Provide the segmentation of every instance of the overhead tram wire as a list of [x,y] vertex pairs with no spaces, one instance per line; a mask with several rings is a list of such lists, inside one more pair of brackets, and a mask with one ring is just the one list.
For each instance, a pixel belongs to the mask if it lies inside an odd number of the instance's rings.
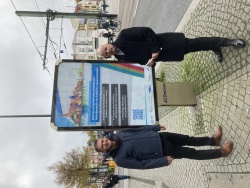
[[[36,0],[32,0],[34,6],[37,11],[40,12],[40,10],[38,4]],[[44,21],[42,17],[39,17],[44,29],[46,29],[46,27]],[[46,58],[46,62],[47,63],[44,63],[43,62],[43,66],[45,70],[45,66],[48,62],[48,58],[46,57],[45,57],[44,56],[45,55],[41,55],[43,56],[43,60],[45,62],[44,57],[45,58]],[[54,53],[55,55],[55,51],[54,47],[52,43],[52,41],[50,41],[51,43],[52,48],[53,48]]]
[[[69,29],[71,34],[71,38],[75,37],[74,36],[74,32],[72,28],[72,26],[70,22],[71,21],[67,21],[67,22],[69,25]],[[73,5],[71,0],[69,3],[71,7],[71,5],[74,6],[75,6],[75,3],[73,3]],[[61,2],[63,5],[63,7],[66,7],[66,4],[65,6],[64,1],[61,1]],[[66,10],[68,9],[64,9]],[[66,12],[68,11],[64,11]]]
[[[38,31],[42,30],[41,29],[28,19],[24,17],[23,19],[27,20],[25,21],[27,22]],[[55,44],[56,46],[56,51],[58,49],[58,45],[53,41],[49,38],[50,42]],[[54,51],[54,56],[53,60],[57,59],[56,58],[55,53]],[[44,57],[39,50],[38,50],[41,56]],[[50,58],[45,58],[47,59],[47,63],[46,64],[48,63],[48,59]],[[37,49],[40,47],[42,46],[38,46]]]
[[26,17],[23,17],[23,18],[25,21],[26,22],[32,26],[32,27],[38,31],[41,31],[41,27],[40,29],[39,26],[36,25],[30,20]]
[[[35,48],[39,55],[42,61],[44,61],[43,56],[38,49],[29,31],[28,30],[28,29],[23,21],[21,17],[19,17],[22,23],[25,28],[26,32],[27,32],[32,42],[35,47]],[[52,79],[53,81],[53,77],[49,70],[46,68],[47,71]],[[11,1],[11,2],[15,10],[17,11],[17,10],[12,0]],[[48,61],[47,57],[46,60]]]
[[60,54],[61,46],[62,38],[63,40],[63,44],[67,54],[68,56],[67,48],[64,40],[63,33],[63,25],[62,27],[63,23],[63,18],[62,16],[61,24],[61,28],[60,29],[61,33],[60,38],[59,53],[59,60],[61,58]]
[[[21,17],[19,17],[27,32],[32,42],[35,47],[35,48],[37,51],[41,59],[43,60],[43,58],[36,45],[31,35],[26,26]],[[11,1],[11,2],[16,11],[17,11],[17,10],[12,0]]]
[[[55,42],[51,40],[51,37],[48,37],[50,41],[51,47],[53,51],[53,53],[55,57],[56,60],[57,58],[56,52],[57,48],[56,50],[53,44],[53,43],[56,44]],[[41,12],[37,2],[36,0],[32,0],[33,3],[36,9],[40,12]],[[46,28],[45,23],[43,19],[42,18],[41,16],[40,18],[42,23],[44,27],[45,30]]]
[[48,68],[49,67],[45,67],[45,71],[46,69],[49,74],[53,82],[53,76],[50,72]]
[[[53,51],[53,54],[56,61],[57,58],[57,52],[58,46],[56,42],[54,42],[48,34],[46,30],[46,37],[48,37],[49,42],[50,40],[51,47]],[[40,12],[40,10],[38,4],[36,0],[33,0],[34,7]],[[48,62],[47,56],[46,59],[47,60],[46,63],[44,61],[43,65],[44,69],[45,69]],[[45,30],[46,28],[46,27],[43,19],[40,17],[42,23],[44,27]],[[54,2],[52,2],[54,7],[55,8]],[[60,50],[59,52],[59,57],[60,55]],[[60,42],[61,44],[61,40],[60,38]],[[55,44],[56,46],[56,47],[54,46]]]
[[[63,20],[63,16],[62,18],[61,25],[60,29],[61,27],[60,31],[61,31],[60,43],[59,54],[59,60],[60,58],[61,41],[61,36],[63,40],[63,44],[66,51],[66,53],[68,56],[68,52],[64,38],[63,32],[63,28],[62,24]],[[54,0],[52,0],[52,3],[55,10],[56,10],[55,3],[54,5]],[[61,4],[62,2],[63,6],[61,7],[65,7],[65,6],[63,1],[60,1]],[[70,29],[70,31],[73,37],[72,30],[71,29],[73,28],[69,27]],[[61,24],[59,22],[58,20],[58,24]],[[66,10],[65,12],[67,12]]]
[[[32,0],[32,1],[34,5],[36,10],[40,12],[40,10],[36,0]],[[43,17],[39,17],[41,21],[44,28],[45,30],[45,24],[43,19],[41,18]]]
[[[73,31],[72,26],[69,20],[67,19],[66,21],[68,25],[69,23],[69,27],[68,27],[72,38],[74,38],[74,34]],[[63,44],[66,51],[66,53],[69,59],[70,57],[69,56],[67,47],[65,41],[64,37],[64,33],[62,34],[63,42],[65,44]],[[62,3],[62,7],[63,7],[65,12],[68,12],[68,9],[65,9],[66,5],[65,5],[64,1],[60,1],[61,5]],[[69,4],[73,6],[75,6],[74,2],[73,5],[71,0],[69,3]]]
[[[37,26],[28,19],[25,17],[22,18],[26,20],[26,22],[27,22],[37,30],[40,31],[40,27],[39,29],[38,26]],[[38,48],[43,46],[39,46],[37,47],[36,45],[36,47],[39,53],[42,58],[44,57],[39,50],[40,49]],[[48,60],[50,59],[46,58],[48,64]],[[55,44],[57,45],[56,42]],[[54,58],[53,59],[54,61]]]
[[[58,47],[57,43],[53,41],[49,35],[48,34],[48,38],[50,42],[51,48],[52,48],[55,59],[57,59],[57,55],[56,52],[58,48]],[[36,9],[40,12],[40,9],[36,0],[33,0],[33,3]],[[44,29],[46,29],[46,27],[43,19],[41,18],[43,17],[40,17],[42,24],[43,22]],[[47,61],[48,62],[44,64],[44,66],[49,62]],[[55,46],[54,45],[56,45],[56,49]]]
[[[63,17],[62,16],[61,20],[62,18],[61,23],[60,25],[58,18],[57,21],[59,22],[57,22],[60,29],[59,28],[60,32],[60,37],[59,52],[59,60],[61,57],[60,58],[61,52],[60,54],[61,46],[61,41],[63,37],[64,46],[66,50],[67,53],[67,49],[64,41],[63,33],[63,29],[62,25],[63,21]],[[54,5],[54,0],[52,0],[52,3],[55,10],[56,10],[55,3]]]
[[62,26],[63,20],[63,16],[61,22],[61,27],[60,32],[61,30],[60,38],[59,52],[59,60],[60,58],[61,51],[60,50],[61,50],[61,46],[62,34],[63,33],[62,30],[63,30]]
[[62,36],[64,48],[65,48],[67,56],[69,57],[67,47],[65,42],[63,32],[63,28],[61,24],[61,26]]

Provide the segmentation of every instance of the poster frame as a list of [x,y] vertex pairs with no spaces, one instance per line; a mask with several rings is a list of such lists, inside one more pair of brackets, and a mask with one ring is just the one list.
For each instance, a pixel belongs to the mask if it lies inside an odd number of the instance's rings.
[[[85,63],[83,62],[94,63],[121,63],[127,63],[136,64],[133,62],[128,62],[104,60],[83,60],[63,59],[59,59],[55,64],[54,77],[53,92],[52,99],[51,118],[50,122],[51,128],[57,131],[84,131],[113,130],[119,130],[142,127],[143,126],[153,126],[151,125],[138,125],[118,126],[96,126],[76,127],[61,127],[55,126],[54,122],[55,112],[55,105],[57,88],[58,68],[60,63],[64,62]],[[155,70],[153,66],[152,68],[152,76],[154,97],[155,115],[155,121],[156,119],[155,125],[159,124],[158,106],[157,101],[156,81],[155,76]]]

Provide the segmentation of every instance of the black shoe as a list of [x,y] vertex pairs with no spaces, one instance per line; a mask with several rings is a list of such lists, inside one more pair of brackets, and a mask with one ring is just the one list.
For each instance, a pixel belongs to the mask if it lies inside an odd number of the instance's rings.
[[215,54],[217,58],[218,62],[222,62],[223,58],[223,56],[220,48],[216,48],[218,49],[214,49],[213,51]]
[[246,45],[245,41],[242,39],[230,39],[228,43],[229,43],[230,46],[237,47],[245,47]]

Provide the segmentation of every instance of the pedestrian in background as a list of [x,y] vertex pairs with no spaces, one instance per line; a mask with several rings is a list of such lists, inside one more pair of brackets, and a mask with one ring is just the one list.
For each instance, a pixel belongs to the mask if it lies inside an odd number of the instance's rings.
[[105,183],[106,181],[105,188],[110,188],[119,183],[120,179],[121,180],[129,179],[130,177],[131,176],[123,175],[114,175],[112,174],[107,177],[109,178],[105,178]]

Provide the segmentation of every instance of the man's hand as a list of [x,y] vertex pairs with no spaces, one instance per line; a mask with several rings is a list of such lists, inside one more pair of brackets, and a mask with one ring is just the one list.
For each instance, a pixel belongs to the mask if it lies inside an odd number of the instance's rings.
[[170,156],[167,156],[168,165],[170,165],[172,162],[174,158]]
[[150,59],[149,59],[148,63],[145,65],[151,67],[155,64],[153,63],[155,63],[153,58],[152,58]]
[[159,56],[159,52],[155,53],[152,53],[152,58],[150,59],[149,60],[147,64],[146,65],[150,67],[152,67],[155,63],[155,59]]
[[154,60],[159,56],[159,52],[155,53],[152,53],[152,57]]
[[166,127],[161,125],[160,126],[160,130],[166,130]]

